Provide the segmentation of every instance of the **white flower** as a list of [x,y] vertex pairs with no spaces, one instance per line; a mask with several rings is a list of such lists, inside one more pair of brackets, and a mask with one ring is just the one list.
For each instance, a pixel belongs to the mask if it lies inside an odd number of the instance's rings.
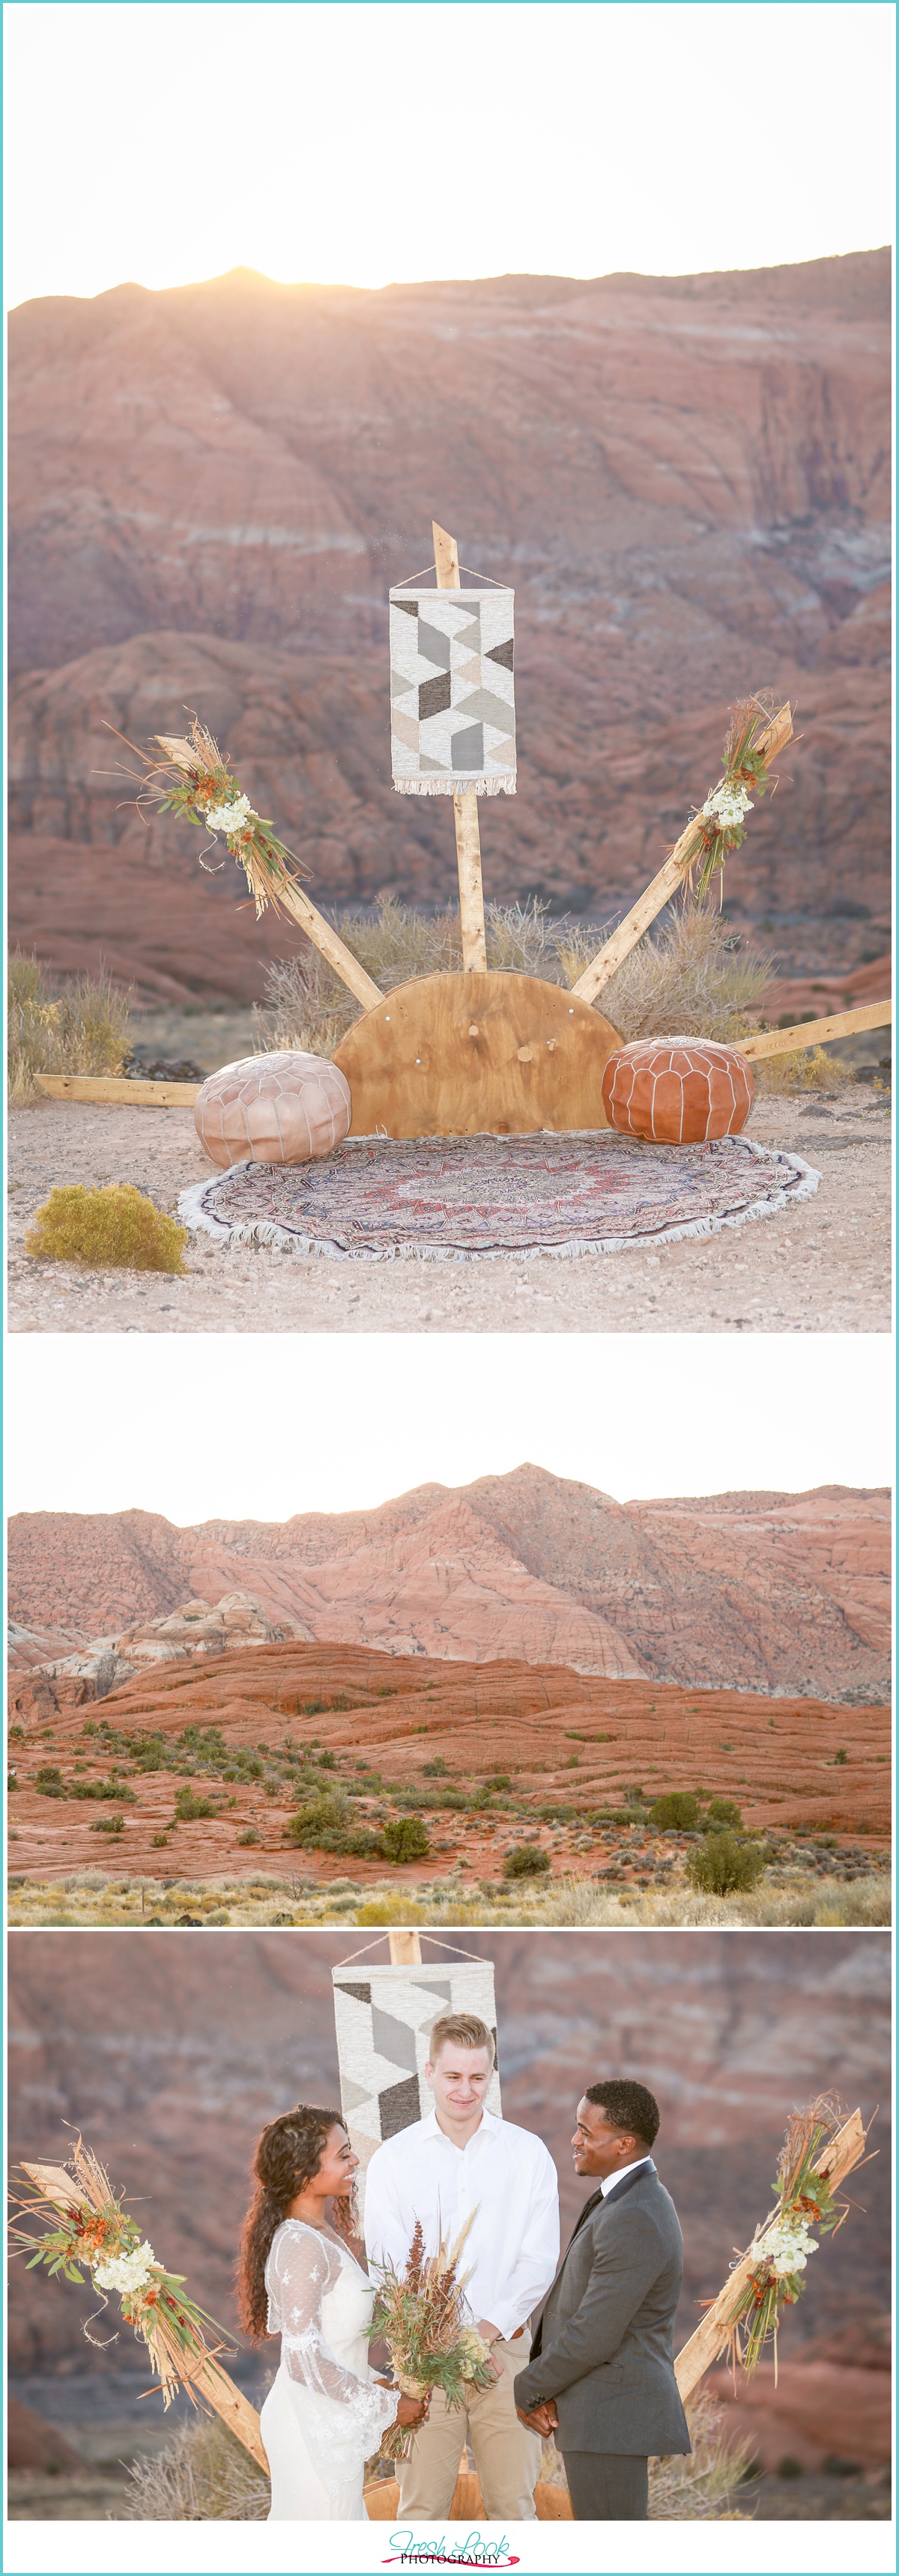
[[716,819],[722,829],[738,828],[745,814],[755,809],[742,786],[730,787],[724,782],[720,782],[701,809],[703,818]]
[[806,2268],[808,2255],[819,2249],[805,2221],[785,2219],[776,2223],[766,2234],[764,2242],[765,2256],[776,2277],[782,2278]]
[[152,2247],[146,2239],[130,2252],[116,2256],[100,2257],[93,2267],[93,2278],[99,2288],[117,2290],[123,2294],[132,2294],[143,2288],[149,2280],[154,2268],[158,2268]]
[[242,829],[248,821],[258,819],[245,794],[241,795],[231,804],[215,806],[207,812],[204,818],[208,829],[214,832],[223,832],[230,836]]

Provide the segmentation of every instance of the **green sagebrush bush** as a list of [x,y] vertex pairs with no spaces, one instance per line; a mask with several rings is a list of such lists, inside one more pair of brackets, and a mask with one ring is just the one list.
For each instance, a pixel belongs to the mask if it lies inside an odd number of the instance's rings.
[[413,1816],[404,1816],[385,1825],[381,1838],[382,1845],[388,1859],[396,1864],[424,1857],[430,1849],[428,1833],[420,1818]]
[[35,1259],[72,1261],[94,1268],[119,1267],[184,1275],[183,1249],[188,1239],[187,1229],[177,1224],[131,1184],[115,1184],[88,1190],[79,1184],[53,1189],[25,1237],[25,1248]]
[[753,1842],[741,1840],[730,1828],[724,1827],[719,1831],[706,1833],[690,1855],[686,1868],[686,1876],[697,1893],[721,1896],[754,1888],[764,1874],[766,1864],[763,1854]]
[[502,1867],[503,1876],[507,1878],[517,1878],[542,1875],[550,1871],[551,1865],[549,1854],[535,1844],[523,1844],[515,1847],[505,1855]]

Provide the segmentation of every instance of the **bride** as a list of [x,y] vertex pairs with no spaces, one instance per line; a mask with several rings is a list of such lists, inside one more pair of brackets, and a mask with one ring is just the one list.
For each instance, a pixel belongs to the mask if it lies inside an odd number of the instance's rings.
[[[370,2373],[367,2340],[376,2290],[350,2249],[355,2220],[354,2185],[358,2164],[339,2113],[302,2104],[265,2128],[255,2153],[256,2194],[243,2227],[237,2276],[241,2322],[255,2342],[268,2333],[281,2335],[281,2364],[261,2412],[261,2432],[271,2474],[271,2519],[367,2519],[363,2496],[364,2465],[390,2424],[416,2425],[425,2417],[426,2405],[401,2395]],[[325,2216],[328,2200],[333,2204],[331,2225]]]

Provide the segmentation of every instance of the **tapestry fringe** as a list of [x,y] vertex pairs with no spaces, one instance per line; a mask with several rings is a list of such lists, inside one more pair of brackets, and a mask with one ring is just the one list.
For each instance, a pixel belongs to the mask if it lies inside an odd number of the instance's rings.
[[393,786],[398,793],[432,796],[440,795],[471,794],[491,796],[501,793],[512,795],[516,794],[516,773],[508,773],[489,778],[483,776],[433,777],[412,778],[394,777]]
[[[417,1260],[421,1262],[560,1259],[605,1255],[718,1234],[726,1228],[737,1232],[748,1222],[767,1217],[816,1194],[821,1175],[796,1155],[782,1153],[744,1138],[756,1159],[787,1166],[802,1176],[797,1186],[728,1216],[700,1219],[636,1237],[609,1238],[595,1243],[575,1238],[565,1244],[502,1248],[479,1251],[400,1244],[375,1250],[353,1249],[303,1236],[262,1217],[234,1227],[212,1215],[202,1203],[216,1182],[206,1179],[184,1192],[178,1200],[178,1218],[193,1232],[204,1231],[227,1245],[256,1242],[272,1244],[296,1255],[353,1261]],[[359,1138],[359,1142],[385,1141]]]

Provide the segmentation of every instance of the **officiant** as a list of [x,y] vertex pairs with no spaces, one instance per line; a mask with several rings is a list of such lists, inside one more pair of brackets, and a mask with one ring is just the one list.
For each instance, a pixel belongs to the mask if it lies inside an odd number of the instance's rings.
[[447,2013],[432,2024],[425,2076],[434,2097],[434,2110],[379,2145],[367,2167],[364,2240],[370,2265],[404,2266],[416,2220],[421,2220],[428,2255],[472,2220],[461,2258],[469,2307],[492,2356],[493,2379],[488,2389],[466,2389],[467,2407],[449,2408],[441,2390],[433,2391],[428,2419],[413,2435],[410,2456],[399,2463],[400,2512],[407,2521],[442,2519],[450,2509],[466,2435],[471,2443],[488,2520],[535,2520],[534,2490],[543,2456],[540,2435],[517,2414],[513,2383],[531,2353],[530,2320],[553,2280],[559,2253],[558,2179],[551,2157],[539,2137],[491,2113],[485,2105],[494,2065],[494,2036],[479,2016]]

